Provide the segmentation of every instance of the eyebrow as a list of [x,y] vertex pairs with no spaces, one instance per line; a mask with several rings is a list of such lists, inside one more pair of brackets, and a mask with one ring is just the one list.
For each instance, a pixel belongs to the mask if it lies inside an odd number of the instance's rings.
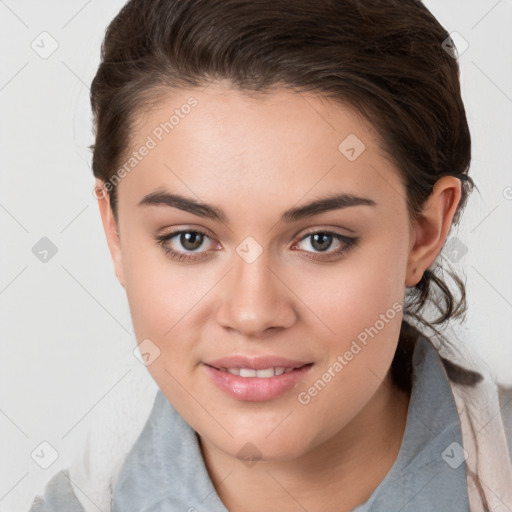
[[[363,205],[365,206],[376,207],[377,203],[372,199],[353,195],[354,194],[339,193],[315,200],[302,206],[292,208],[285,211],[280,220],[285,223],[289,223],[314,216],[328,211]],[[225,213],[215,206],[192,199],[178,194],[170,193],[166,191],[155,191],[145,196],[139,203],[139,206],[164,206],[173,207],[196,215],[200,217],[206,218],[224,223],[228,221]]]

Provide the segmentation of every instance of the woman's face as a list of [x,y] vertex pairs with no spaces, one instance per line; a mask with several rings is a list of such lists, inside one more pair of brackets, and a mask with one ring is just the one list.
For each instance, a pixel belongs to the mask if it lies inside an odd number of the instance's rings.
[[150,372],[169,401],[205,441],[230,455],[270,459],[289,460],[304,454],[332,438],[357,417],[378,393],[393,357],[399,335],[413,234],[407,217],[405,188],[396,169],[380,150],[370,127],[352,112],[324,98],[281,90],[253,98],[220,83],[206,88],[176,91],[138,123],[117,189],[120,243],[111,245],[117,274],[126,290],[135,331]]

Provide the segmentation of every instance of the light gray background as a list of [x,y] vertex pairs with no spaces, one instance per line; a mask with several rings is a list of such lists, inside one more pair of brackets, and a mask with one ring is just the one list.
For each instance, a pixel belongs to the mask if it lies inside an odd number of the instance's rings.
[[[1,350],[0,365],[0,511],[27,511],[35,493],[41,491],[48,478],[83,452],[87,431],[99,424],[108,404],[140,394],[144,403],[154,390],[146,369],[132,354],[135,343],[126,298],[115,277],[92,190],[93,183],[88,146],[93,142],[88,88],[99,61],[100,45],[106,26],[124,2],[92,0],[46,1],[0,0],[0,126],[1,134],[0,165],[2,184],[0,191],[0,219],[2,231],[0,277]],[[482,192],[474,191],[460,228],[452,233],[468,251],[453,266],[466,274],[469,305],[467,338],[489,362],[500,382],[512,386],[512,140],[512,0],[430,0],[425,2],[449,32],[457,31],[470,46],[459,58],[464,97],[473,138],[473,156],[471,174]],[[31,250],[45,236],[57,247],[57,254],[42,263]],[[42,469],[30,453],[50,453],[41,442],[47,441],[60,455],[48,469]],[[132,428],[139,429],[148,413],[147,405],[132,411],[138,419]],[[59,46],[53,54],[43,59],[38,53],[49,52],[53,43]]]

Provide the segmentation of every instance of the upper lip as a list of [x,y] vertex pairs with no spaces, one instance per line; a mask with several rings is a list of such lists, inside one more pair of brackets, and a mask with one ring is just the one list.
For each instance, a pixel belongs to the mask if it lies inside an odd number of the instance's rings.
[[239,355],[235,355],[212,360],[204,361],[204,364],[218,369],[223,368],[244,368],[258,370],[275,367],[294,368],[298,368],[310,363],[307,361],[301,361],[275,356],[264,356],[254,357]]

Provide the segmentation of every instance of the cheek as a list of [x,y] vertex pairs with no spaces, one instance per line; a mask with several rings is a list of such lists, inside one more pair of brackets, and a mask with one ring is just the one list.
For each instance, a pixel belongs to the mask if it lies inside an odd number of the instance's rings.
[[134,330],[137,341],[146,343],[157,356],[147,367],[148,371],[173,403],[180,404],[187,396],[180,384],[186,385],[190,392],[194,391],[189,379],[201,357],[198,341],[204,338],[204,324],[207,320],[209,311],[205,307],[212,290],[219,279],[218,270],[192,265],[181,265],[170,260],[160,248],[154,247],[148,242],[145,247],[140,243],[127,246],[125,263],[126,291]]
[[399,336],[403,313],[404,288],[401,284],[404,277],[404,259],[396,248],[397,244],[382,243],[349,258],[334,269],[326,270],[323,274],[317,270],[297,281],[297,292],[319,320],[315,321],[317,335],[315,339],[320,353],[324,356],[318,369],[301,388],[302,394],[298,401],[313,415],[325,415],[326,424],[338,427],[357,413],[371,397],[384,378],[394,356]]
[[[388,312],[389,320],[393,320],[397,308],[396,304],[402,304],[405,291],[405,255],[397,242],[391,242],[382,237],[366,244],[339,262],[328,266],[311,264],[303,267],[299,275],[289,275],[287,279],[293,284],[293,289],[315,316],[324,323],[325,333],[344,340],[356,336],[363,329],[372,325],[379,319],[381,314]],[[322,322],[318,322],[320,328]]]
[[208,279],[199,280],[191,267],[180,266],[167,260],[165,254],[160,254],[154,249],[139,248],[132,251],[126,261],[127,275],[127,284],[126,291],[135,335],[138,343],[143,343],[140,347],[141,353],[149,352],[151,359],[146,368],[170,401],[179,409],[190,407],[188,394],[183,391],[184,387],[194,393],[190,385],[190,373],[197,358],[193,355],[196,349],[194,341],[200,338],[200,325],[189,320],[194,317],[197,306],[212,285],[208,283]]
[[131,313],[132,319],[138,340],[151,336],[165,343],[165,339],[171,339],[179,324],[202,298],[210,287],[207,276],[201,273],[201,279],[196,278],[198,274],[197,267],[177,264],[168,258],[162,249],[157,246],[155,241],[145,240],[143,235],[130,237],[127,232],[123,254],[123,264],[126,283],[126,291]]

